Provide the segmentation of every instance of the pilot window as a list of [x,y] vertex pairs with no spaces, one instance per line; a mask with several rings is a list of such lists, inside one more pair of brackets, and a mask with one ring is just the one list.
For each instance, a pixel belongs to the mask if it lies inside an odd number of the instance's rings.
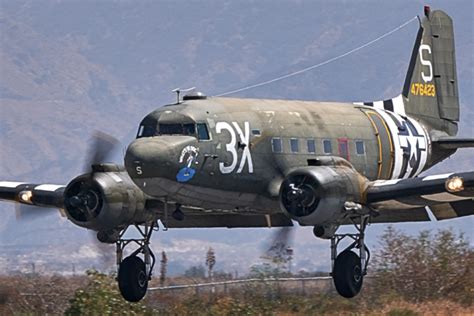
[[359,155],[364,155],[365,153],[365,149],[364,142],[359,140],[357,141],[355,141],[356,149],[356,153]]
[[315,153],[316,151],[315,144],[315,140],[313,139],[308,139],[307,142],[307,149],[308,153]]
[[195,134],[195,126],[192,122],[187,124],[159,124],[159,134],[162,135],[189,135],[194,136]]
[[208,140],[210,139],[207,127],[208,126],[204,123],[198,123],[197,125],[198,139],[201,140]]
[[294,138],[291,138],[290,141],[290,148],[292,153],[296,153],[299,152],[299,144],[298,139]]
[[195,124],[183,124],[183,134],[186,135],[195,135],[196,133],[196,129]]
[[137,138],[146,137],[150,137],[155,136],[156,129],[155,126],[147,125],[141,125],[137,134]]
[[273,138],[272,141],[272,151],[276,153],[281,153],[282,151],[282,143],[280,138]]
[[323,145],[324,153],[327,154],[331,154],[332,152],[332,148],[331,141],[326,139],[327,140],[323,140]]
[[162,135],[181,135],[183,132],[183,128],[182,124],[159,124],[159,134]]

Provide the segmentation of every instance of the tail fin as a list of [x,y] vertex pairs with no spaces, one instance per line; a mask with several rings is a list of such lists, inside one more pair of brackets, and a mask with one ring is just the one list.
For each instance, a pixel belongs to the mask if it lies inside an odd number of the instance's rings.
[[421,22],[413,51],[402,94],[404,101],[406,114],[422,120],[433,128],[447,133],[452,136],[457,133],[457,123],[459,119],[459,105],[453,27],[452,19],[442,11],[436,11],[430,12],[429,7],[425,7],[425,15]]

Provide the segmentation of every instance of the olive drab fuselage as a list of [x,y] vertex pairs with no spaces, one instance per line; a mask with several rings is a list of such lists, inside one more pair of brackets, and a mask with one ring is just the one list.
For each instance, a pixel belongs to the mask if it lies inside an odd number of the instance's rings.
[[315,164],[323,156],[339,156],[349,161],[358,172],[369,180],[406,178],[415,176],[430,165],[430,140],[426,128],[414,119],[383,110],[360,105],[339,103],[227,98],[208,98],[199,100],[189,100],[160,108],[146,116],[141,123],[137,139],[129,145],[125,159],[125,167],[133,180],[147,195],[197,207],[229,210],[243,208],[255,211],[278,211],[278,190],[285,175],[294,168]]

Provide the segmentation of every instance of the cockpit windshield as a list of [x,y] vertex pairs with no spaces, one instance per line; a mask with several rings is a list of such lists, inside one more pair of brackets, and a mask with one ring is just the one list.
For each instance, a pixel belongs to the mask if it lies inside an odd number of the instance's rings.
[[195,124],[190,123],[188,124],[159,124],[158,133],[158,135],[189,135],[194,136],[195,134]]
[[190,123],[161,123],[157,125],[141,125],[137,134],[137,138],[146,137],[150,137],[162,135],[180,135],[193,136],[201,140],[208,140],[210,139],[206,123],[196,123],[198,124]]
[[137,135],[137,138],[146,137],[150,137],[155,136],[156,132],[156,130],[155,126],[149,125],[140,125]]

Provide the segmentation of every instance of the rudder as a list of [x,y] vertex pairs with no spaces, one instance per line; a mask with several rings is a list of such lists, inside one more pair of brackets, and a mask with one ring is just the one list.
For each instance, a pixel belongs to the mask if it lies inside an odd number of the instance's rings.
[[457,123],[459,119],[459,103],[455,56],[453,25],[452,19],[445,13],[439,10],[430,12],[429,8],[425,8],[425,17],[422,19],[414,47],[402,94],[405,102],[405,111],[409,115],[422,120],[435,129],[445,132],[449,135],[455,135],[457,131]]

